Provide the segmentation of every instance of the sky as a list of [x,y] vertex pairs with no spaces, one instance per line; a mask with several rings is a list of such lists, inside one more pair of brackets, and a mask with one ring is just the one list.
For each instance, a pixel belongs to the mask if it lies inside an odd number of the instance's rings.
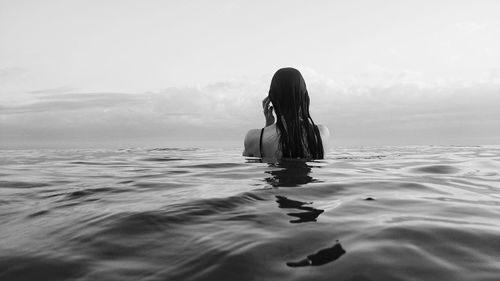
[[293,1],[185,0],[181,1],[73,0],[0,0],[0,148],[143,147],[241,147],[247,130],[264,126],[261,101],[267,94],[272,76],[280,67],[295,67],[303,73],[311,99],[311,114],[316,123],[329,126],[332,146],[434,145],[475,145],[500,144],[500,22],[498,1],[407,1],[403,0]]

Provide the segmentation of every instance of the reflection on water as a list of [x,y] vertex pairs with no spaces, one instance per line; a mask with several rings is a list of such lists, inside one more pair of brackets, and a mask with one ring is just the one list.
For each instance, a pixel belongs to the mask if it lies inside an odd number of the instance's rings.
[[301,160],[283,160],[282,162],[269,164],[270,170],[266,171],[266,173],[271,175],[271,177],[266,177],[265,180],[274,187],[295,187],[318,181],[311,176],[310,175],[312,167],[306,162]]
[[302,206],[308,204],[312,204],[312,202],[303,202],[289,199],[283,196],[276,195],[277,200],[275,201],[279,204],[279,208],[292,208],[304,211],[303,212],[287,213],[287,215],[298,218],[289,222],[296,223],[311,222],[316,221],[316,219],[320,214],[324,212],[324,210],[317,209],[309,206]]
[[212,149],[36,150],[0,151],[0,280],[48,280],[111,281],[134,280],[156,281],[173,280],[199,281],[210,280],[288,280],[292,281],[313,280],[482,280],[497,281],[500,274],[498,259],[500,255],[500,147],[429,147],[338,148],[320,161],[285,161],[274,164],[241,157],[240,150]]
[[[308,165],[306,161],[296,160],[287,160],[274,164],[270,164],[270,168],[279,168],[276,170],[270,170],[265,172],[272,175],[272,177],[267,177],[265,180],[274,187],[294,187],[303,186],[309,183],[318,182],[310,174],[313,168]],[[296,209],[300,211],[287,213],[287,215],[296,218],[288,222],[293,223],[297,223],[316,222],[318,217],[324,210],[315,208],[310,206],[314,202],[306,202],[290,199],[284,196],[279,195],[275,195],[279,208],[288,209]],[[334,246],[320,250],[299,261],[293,262],[287,262],[286,265],[290,267],[317,266],[323,265],[334,261],[346,253],[338,241]]]
[[286,264],[291,267],[314,266],[318,266],[326,264],[336,260],[341,256],[347,252],[342,248],[338,240],[334,246],[320,250],[313,254],[309,255],[305,258],[299,261],[295,262],[287,262]]

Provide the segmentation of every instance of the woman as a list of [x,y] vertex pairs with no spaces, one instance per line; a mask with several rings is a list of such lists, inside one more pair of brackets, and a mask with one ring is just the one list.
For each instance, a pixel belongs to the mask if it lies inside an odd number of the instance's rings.
[[[262,102],[266,123],[264,128],[250,130],[247,134],[244,141],[245,149],[242,156],[252,156],[270,159],[294,158],[309,159],[323,159],[329,137],[329,132],[327,126],[315,125],[309,113],[309,98],[305,82],[300,72],[293,68],[282,68],[275,73],[272,79],[269,94]],[[276,115],[276,121],[273,115],[273,109]]]

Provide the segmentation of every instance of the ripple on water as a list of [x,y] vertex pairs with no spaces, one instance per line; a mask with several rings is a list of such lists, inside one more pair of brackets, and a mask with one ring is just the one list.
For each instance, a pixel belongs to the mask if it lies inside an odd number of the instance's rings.
[[110,216],[104,217],[93,222],[92,226],[101,229],[93,235],[110,235],[115,237],[123,237],[144,234],[150,234],[167,230],[177,224],[181,224],[188,225],[200,219],[211,221],[207,216],[221,214],[228,214],[229,211],[236,209],[244,205],[265,199],[253,193],[243,193],[243,194],[226,198],[202,199],[193,201],[187,204],[170,205],[166,210],[160,210],[136,212],[123,212]]
[[31,218],[42,216],[47,214],[51,211],[47,210],[40,210],[42,211],[37,211],[28,215],[28,216],[26,217]]
[[116,190],[112,188],[93,188],[91,189],[87,189],[75,191],[68,194],[66,196],[67,199],[79,199],[79,198],[88,196],[100,193],[104,193],[113,192]]
[[76,260],[66,257],[56,257],[44,255],[13,255],[9,256],[0,256],[0,280],[51,280],[55,281],[62,280],[69,280],[74,279],[80,276],[85,272],[87,267],[85,261]]
[[146,158],[142,159],[143,161],[156,162],[165,162],[176,161],[187,160],[182,158],[163,157],[155,157],[153,158]]
[[51,185],[47,183],[35,182],[34,182],[14,181],[0,181],[0,188],[18,188],[22,189],[33,188],[46,187]]
[[245,164],[233,163],[209,163],[207,164],[202,164],[190,165],[182,166],[182,168],[195,168],[208,169],[227,168],[235,168],[239,166],[246,166]]
[[[188,151],[173,149],[106,151],[42,151],[36,154],[12,151],[2,153],[14,160],[5,163],[6,171],[0,184],[0,280],[240,280],[415,280],[498,280],[500,239],[498,224],[500,198],[498,173],[500,149],[439,147],[426,149],[404,148],[338,150],[337,158],[330,157],[318,164],[271,165],[239,157],[241,151],[206,150]],[[334,249],[337,238],[346,252],[334,261],[312,268],[289,268],[287,262],[302,265],[302,259],[326,249]]]
[[426,166],[423,166],[411,169],[415,172],[420,173],[442,174],[452,174],[457,173],[461,170],[457,168],[449,165],[430,165]]

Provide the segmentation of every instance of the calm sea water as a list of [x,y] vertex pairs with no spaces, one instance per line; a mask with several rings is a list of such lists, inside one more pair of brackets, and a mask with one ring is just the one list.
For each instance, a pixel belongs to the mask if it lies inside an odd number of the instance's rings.
[[0,150],[0,280],[352,280],[500,280],[500,146],[466,147],[427,146],[344,149],[334,149],[323,161],[262,164],[258,159],[240,157],[241,150],[191,149],[55,150]]

